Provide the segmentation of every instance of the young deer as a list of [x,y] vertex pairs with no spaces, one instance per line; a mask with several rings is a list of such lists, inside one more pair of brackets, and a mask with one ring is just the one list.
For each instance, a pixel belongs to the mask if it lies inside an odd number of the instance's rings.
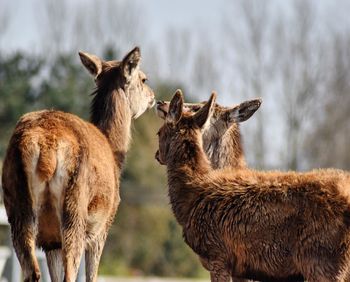
[[37,281],[41,278],[38,262],[35,256],[35,246],[41,247],[45,251],[52,281],[62,281],[64,268],[64,281],[75,281],[82,253],[86,248],[86,281],[96,281],[99,261],[109,228],[116,213],[120,201],[119,192],[119,179],[122,166],[129,145],[131,120],[138,117],[154,104],[154,92],[145,84],[146,76],[139,68],[141,54],[137,46],[124,57],[123,61],[104,61],[96,56],[83,52],[79,53],[82,63],[94,77],[97,87],[91,105],[91,124],[72,114],[51,110],[32,112],[21,117],[17,124],[9,144],[3,166],[2,178],[4,202],[11,229],[13,244],[24,274],[24,281]]
[[[158,160],[167,167],[170,202],[175,216],[182,227],[185,241],[199,256],[203,265],[210,271],[212,281],[229,281],[232,276],[266,281],[297,280],[305,279],[312,282],[321,281],[350,281],[350,174],[337,170],[317,170],[305,173],[287,172],[264,172],[242,169],[213,170],[202,148],[202,130],[209,119],[214,106],[215,94],[194,116],[183,112],[183,96],[178,90],[171,101],[165,123],[159,131],[159,149],[156,155]],[[242,114],[238,107],[235,115],[238,122]]]
[[[236,122],[236,117],[237,107],[225,107],[215,104],[213,110],[209,123],[203,130],[203,148],[210,161],[212,168],[216,169],[229,168],[233,168],[237,169],[246,167],[241,140],[241,136],[238,122]],[[242,122],[250,118],[261,105],[261,99],[255,99],[239,104],[241,113],[244,113],[240,118],[239,122]],[[165,119],[169,109],[170,102],[164,101],[157,101],[156,106],[156,112],[159,118]],[[183,111],[191,114],[192,116],[194,114],[205,105],[205,101],[200,103],[184,103]],[[248,280],[232,277],[232,282],[247,282]]]
[[[208,125],[204,127],[202,134],[203,134],[203,148],[210,162],[213,169],[233,168],[236,169],[246,168],[246,165],[243,150],[241,143],[241,137],[239,123],[243,122],[251,117],[261,105],[261,99],[253,99],[240,104],[238,109],[237,106],[231,107],[224,107],[217,104],[214,105],[212,114]],[[159,118],[165,119],[169,109],[170,102],[166,101],[157,101],[156,106],[156,112]],[[192,116],[194,114],[205,105],[205,101],[200,103],[184,103],[183,107],[183,111],[191,114]],[[297,282],[304,281],[301,277],[287,277],[284,281],[292,281]],[[244,282],[253,281],[235,277],[232,277],[232,282]],[[239,110],[241,114],[237,123],[236,111]]]
[[[225,107],[215,104],[209,123],[203,130],[203,148],[210,161],[212,168],[216,169],[229,168],[233,168],[237,169],[246,167],[246,164],[243,151],[239,126],[234,115],[237,111],[237,107]],[[241,116],[239,122],[242,122],[250,118],[261,105],[261,99],[254,99],[240,104],[240,111],[245,114]],[[157,115],[164,120],[169,110],[169,102],[165,101],[157,101],[156,108]],[[200,103],[184,103],[183,111],[194,114],[205,105],[205,101]],[[233,277],[231,282],[247,282],[248,280]]]
[[[242,168],[246,167],[241,140],[239,125],[233,115],[237,111],[237,107],[225,107],[215,104],[208,126],[203,129],[203,147],[214,169],[231,167],[232,168]],[[261,99],[254,99],[241,104],[241,111],[245,113],[245,115],[240,117],[240,123],[250,118],[261,105]],[[156,110],[157,116],[165,120],[169,107],[169,102],[157,101]],[[184,103],[183,111],[193,114],[197,112],[205,103]],[[250,110],[243,110],[248,106]]]
[[[241,139],[240,130],[236,115],[237,111],[237,107],[225,107],[215,104],[213,110],[209,123],[203,130],[203,148],[210,162],[213,169],[232,168],[238,169],[247,167],[246,166]],[[239,111],[242,113],[240,117],[239,122],[242,122],[250,118],[259,108],[261,104],[261,99],[255,99],[239,104]],[[169,109],[170,102],[164,101],[157,101],[156,106],[156,112],[159,118],[165,119]],[[191,114],[192,116],[194,114],[205,105],[205,101],[200,103],[184,103],[183,111]],[[232,277],[232,282],[247,282],[248,280]]]

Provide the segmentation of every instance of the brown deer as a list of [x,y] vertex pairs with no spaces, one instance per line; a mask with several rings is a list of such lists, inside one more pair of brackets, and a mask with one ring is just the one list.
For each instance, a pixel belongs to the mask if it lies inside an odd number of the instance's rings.
[[[203,148],[210,162],[213,169],[234,168],[234,169],[247,168],[242,147],[239,123],[243,122],[251,117],[261,105],[262,101],[261,99],[254,99],[241,103],[240,105],[231,107],[224,107],[215,103],[211,117],[208,125],[204,127],[202,134],[203,138]],[[169,109],[170,102],[166,101],[157,101],[156,106],[156,112],[159,118],[165,119]],[[193,115],[207,103],[205,101],[200,103],[184,103],[183,107],[183,111]],[[303,281],[302,277],[293,277],[288,277],[283,280],[279,279],[280,282],[285,281],[291,281],[298,282]],[[243,279],[235,277],[232,277],[232,282],[247,282],[252,280]],[[237,116],[235,116],[238,110],[241,114],[237,122]]]
[[[156,155],[160,163],[167,165],[167,170],[170,202],[175,216],[182,227],[185,241],[199,256],[203,265],[210,271],[212,281],[229,281],[231,276],[266,281],[302,280],[304,278],[308,281],[350,281],[350,174],[340,170],[317,170],[304,173],[271,171],[269,172],[246,169],[235,169],[213,170],[202,146],[202,131],[210,117],[215,103],[215,94],[196,114],[192,115],[183,112],[183,96],[178,90],[171,101],[164,125],[159,130],[159,149]],[[241,114],[238,109],[235,115],[238,121]]]
[[[245,121],[251,117],[261,105],[262,101],[261,99],[253,99],[232,107],[224,107],[215,103],[208,125],[204,127],[202,134],[203,138],[203,148],[210,162],[213,169],[233,168],[236,169],[247,168],[242,147],[239,123]],[[159,118],[165,119],[169,109],[170,102],[166,101],[157,101],[156,106],[156,112]],[[184,103],[183,107],[183,111],[193,115],[207,103],[202,101],[201,103]],[[304,281],[301,277],[287,277],[284,281],[293,281],[297,282]],[[244,282],[253,281],[235,277],[232,277],[232,282]],[[236,114],[238,110],[240,114],[238,121]]]
[[[246,167],[239,126],[233,114],[237,111],[237,107],[225,107],[215,104],[208,126],[205,127],[203,131],[203,148],[209,159],[213,168],[218,169],[230,167],[233,168],[242,168]],[[241,112],[245,112],[245,115],[240,117],[240,123],[250,118],[261,105],[261,99],[254,99],[241,104]],[[157,116],[165,120],[169,107],[169,102],[165,101],[157,101],[156,110]],[[202,102],[200,103],[184,103],[183,111],[193,114],[197,112],[206,102]],[[245,109],[249,106],[249,110]]]
[[82,254],[86,248],[86,281],[96,281],[99,262],[109,228],[116,213],[120,201],[119,192],[119,179],[123,162],[129,145],[131,121],[139,116],[154,104],[154,92],[145,84],[146,76],[139,68],[141,56],[138,46],[124,57],[123,61],[105,61],[94,55],[79,51],[81,62],[94,77],[97,85],[91,105],[91,123],[71,114],[52,110],[45,110],[26,114],[19,119],[9,144],[3,166],[2,178],[4,202],[10,225],[13,244],[24,274],[24,281],[39,281],[40,273],[38,262],[35,256],[35,246],[41,247],[45,251],[52,281],[62,281],[64,272],[64,281],[75,281]]
[[[221,106],[216,103],[213,108],[213,112],[208,125],[203,128],[203,148],[211,164],[212,168],[216,169],[229,168],[245,168],[246,166],[241,139],[239,124],[235,115],[237,112],[237,107],[225,107]],[[255,99],[239,104],[241,114],[239,122],[243,122],[251,117],[261,105],[261,99]],[[166,101],[157,101],[156,106],[156,112],[159,118],[165,119],[169,109],[170,102]],[[184,103],[182,111],[194,114],[205,105],[205,101],[200,103]],[[248,280],[232,277],[232,282],[248,282]]]

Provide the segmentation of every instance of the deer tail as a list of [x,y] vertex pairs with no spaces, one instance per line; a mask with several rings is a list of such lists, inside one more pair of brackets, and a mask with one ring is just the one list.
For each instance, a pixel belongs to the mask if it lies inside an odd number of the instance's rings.
[[44,182],[47,182],[52,179],[53,176],[55,172],[57,163],[56,152],[54,149],[47,146],[41,146],[37,166],[37,174],[40,179]]

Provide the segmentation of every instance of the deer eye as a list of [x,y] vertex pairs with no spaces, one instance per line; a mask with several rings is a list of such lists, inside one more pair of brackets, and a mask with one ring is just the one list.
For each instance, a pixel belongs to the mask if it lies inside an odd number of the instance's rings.
[[142,81],[142,83],[144,83],[149,80],[147,78],[143,78]]

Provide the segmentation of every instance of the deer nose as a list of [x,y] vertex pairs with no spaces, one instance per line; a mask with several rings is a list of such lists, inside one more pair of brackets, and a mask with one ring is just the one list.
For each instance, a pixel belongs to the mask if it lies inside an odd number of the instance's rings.
[[164,165],[164,164],[160,159],[160,154],[158,149],[155,155],[155,159],[160,163],[158,164]]
[[150,108],[152,108],[156,103],[155,99],[152,99],[149,103]]

